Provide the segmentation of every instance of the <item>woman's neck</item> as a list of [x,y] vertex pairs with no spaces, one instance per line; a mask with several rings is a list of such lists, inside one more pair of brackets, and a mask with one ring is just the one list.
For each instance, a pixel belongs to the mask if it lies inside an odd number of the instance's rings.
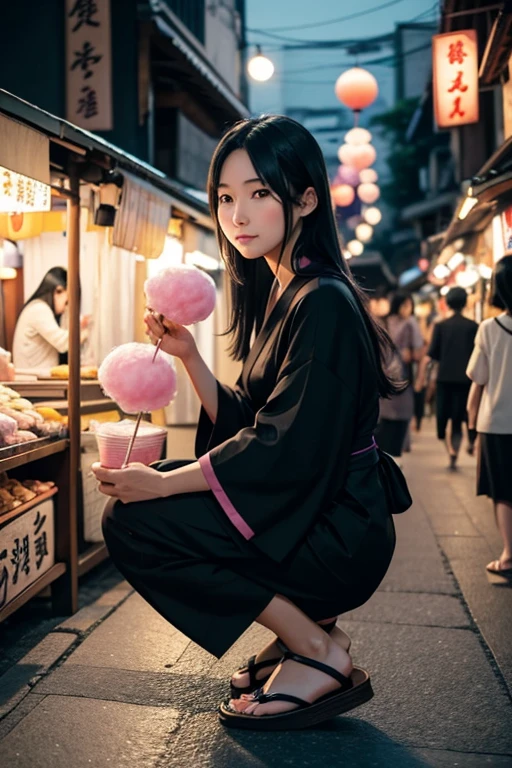
[[[279,287],[279,292],[282,293],[293,278],[295,274],[292,268],[292,257],[293,251],[301,231],[302,226],[295,227],[281,257],[281,245],[272,252],[264,256],[269,267],[275,276]],[[300,225],[303,223],[299,220]]]

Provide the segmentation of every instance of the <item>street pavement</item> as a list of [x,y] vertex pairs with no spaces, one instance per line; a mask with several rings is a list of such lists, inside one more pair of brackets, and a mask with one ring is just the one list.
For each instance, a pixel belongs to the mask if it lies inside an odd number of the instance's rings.
[[365,606],[344,616],[340,624],[352,637],[354,662],[370,670],[376,697],[352,713],[307,731],[271,734],[223,730],[215,713],[216,704],[227,694],[230,673],[271,636],[266,629],[254,624],[221,660],[216,660],[170,626],[122,581],[55,628],[0,678],[0,763],[7,768],[175,768],[261,768],[265,766],[343,766],[359,768],[512,767],[512,589],[505,580],[485,574],[485,564],[501,552],[490,503],[474,496],[475,459],[463,454],[458,473],[448,473],[443,448],[435,439],[432,424],[427,424],[403,462],[415,502],[411,510],[395,519],[398,536],[397,552],[389,572],[377,593]]

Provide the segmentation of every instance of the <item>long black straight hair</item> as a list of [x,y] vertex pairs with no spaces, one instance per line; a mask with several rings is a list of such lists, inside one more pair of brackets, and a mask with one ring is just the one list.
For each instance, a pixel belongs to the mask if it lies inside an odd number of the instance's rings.
[[67,270],[61,267],[54,267],[49,270],[43,278],[39,286],[25,303],[23,309],[31,302],[37,299],[44,301],[49,305],[56,317],[54,302],[54,290],[60,287],[66,289],[67,287]]
[[281,257],[292,232],[293,206],[298,205],[305,190],[309,187],[315,188],[318,200],[317,208],[302,219],[302,229],[292,253],[292,269],[295,274],[311,274],[311,267],[304,271],[300,266],[301,256],[307,256],[319,270],[338,274],[349,287],[359,306],[374,349],[375,371],[380,396],[386,397],[401,391],[402,387],[388,377],[385,371],[385,363],[390,357],[393,346],[387,334],[375,321],[368,310],[366,296],[352,278],[348,265],[343,256],[332,207],[327,173],[321,149],[312,135],[299,123],[285,116],[274,115],[240,121],[225,134],[216,148],[211,162],[208,181],[208,191],[211,214],[215,224],[220,252],[231,280],[231,312],[227,333],[232,334],[231,355],[236,360],[245,360],[249,351],[252,332],[260,330],[274,275],[263,258],[253,260],[244,258],[225,236],[219,223],[218,212],[218,189],[222,168],[228,156],[235,150],[245,149],[258,175],[282,203],[285,223],[285,233]]

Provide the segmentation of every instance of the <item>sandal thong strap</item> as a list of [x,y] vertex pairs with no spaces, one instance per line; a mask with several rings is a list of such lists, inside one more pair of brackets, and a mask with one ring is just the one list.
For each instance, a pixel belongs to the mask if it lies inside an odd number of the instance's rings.
[[255,699],[258,703],[263,704],[276,701],[280,701],[297,704],[299,708],[303,708],[309,706],[311,703],[293,695],[282,693],[275,693],[267,694],[262,692],[255,696]]
[[262,669],[269,666],[274,666],[281,662],[281,657],[260,662],[255,662],[256,656],[255,654],[248,659],[246,666],[239,669],[238,671],[243,674],[248,673],[250,678],[251,685],[253,685],[257,682],[261,682],[256,677],[257,673]]
[[283,660],[289,659],[318,670],[328,675],[337,681],[344,688],[350,688],[353,684],[351,678],[345,676],[332,667],[316,660],[297,654],[287,650],[283,656]]

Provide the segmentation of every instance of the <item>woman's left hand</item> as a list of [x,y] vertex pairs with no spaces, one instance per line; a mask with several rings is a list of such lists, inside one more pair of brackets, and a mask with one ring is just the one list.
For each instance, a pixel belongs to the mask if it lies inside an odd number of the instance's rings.
[[121,469],[109,469],[101,466],[100,462],[95,462],[92,466],[93,472],[99,482],[99,490],[106,495],[114,497],[125,503],[144,501],[161,498],[165,495],[163,486],[164,476],[158,471],[140,463],[133,463]]

